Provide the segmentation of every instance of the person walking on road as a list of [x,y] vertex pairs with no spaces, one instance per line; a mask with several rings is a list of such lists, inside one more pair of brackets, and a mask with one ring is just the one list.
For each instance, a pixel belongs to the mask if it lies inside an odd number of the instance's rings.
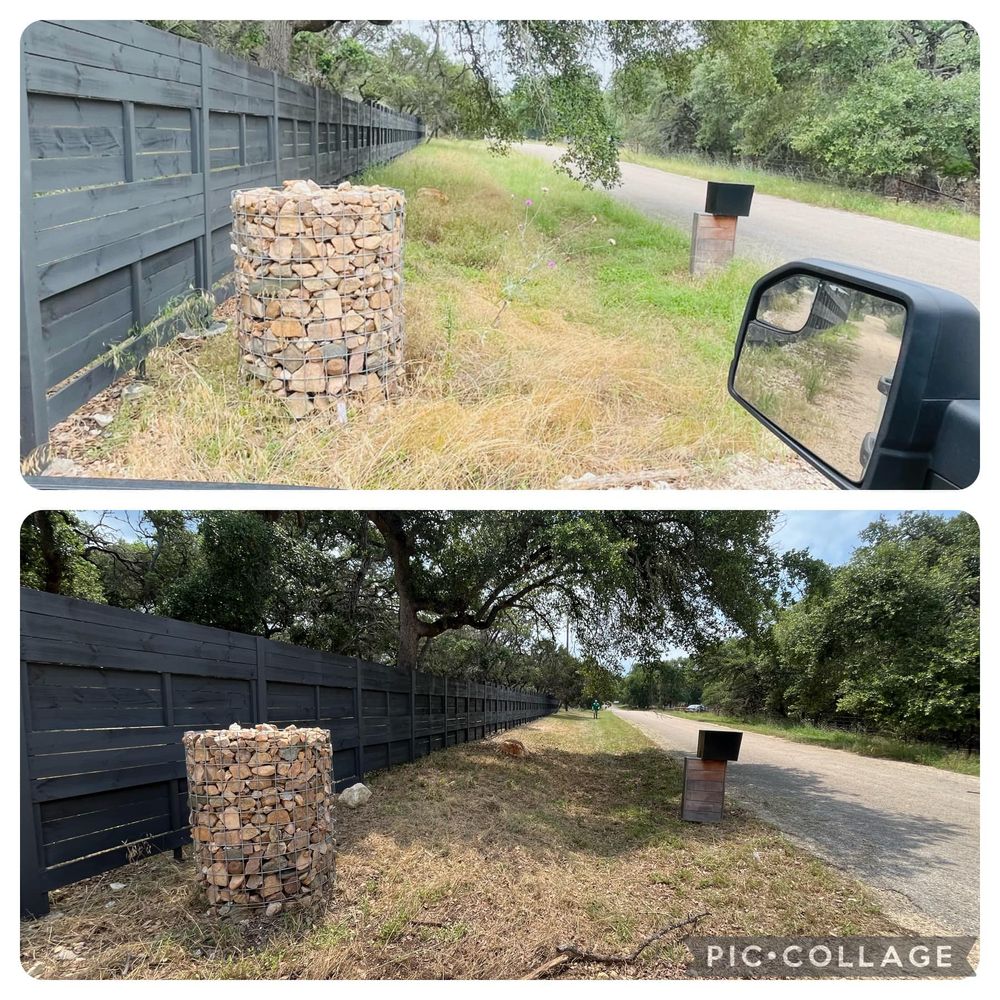
[[594,719],[598,719],[598,713],[601,706],[601,703],[595,698],[592,703],[592,708],[594,715]]

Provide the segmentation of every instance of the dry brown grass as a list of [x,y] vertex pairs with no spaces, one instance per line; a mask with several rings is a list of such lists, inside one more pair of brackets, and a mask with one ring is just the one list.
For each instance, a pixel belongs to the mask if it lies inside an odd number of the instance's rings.
[[[35,976],[82,978],[518,978],[554,954],[562,941],[603,953],[628,953],[649,933],[694,913],[711,911],[698,933],[817,934],[906,933],[879,911],[863,887],[790,844],[778,832],[735,809],[716,827],[679,822],[679,765],[633,728],[609,714],[596,721],[584,713],[558,714],[517,731],[531,755],[524,759],[501,756],[494,739],[441,752],[373,778],[374,797],[364,809],[339,811],[337,882],[327,911],[307,917],[289,915],[269,923],[209,920],[188,861],[179,866],[166,857],[149,859],[52,894],[53,915],[22,925],[21,961]],[[571,965],[562,976],[581,978],[673,978],[684,974],[687,952],[671,938],[650,947],[633,966]],[[75,951],[78,961],[58,961],[53,955],[59,945]],[[119,893],[108,889],[113,880],[127,884]]]
[[[750,275],[739,270],[702,282],[688,277],[686,236],[645,219],[603,194],[585,191],[529,156],[497,161],[472,145],[434,144],[379,172],[379,179],[415,193],[429,183],[445,192],[449,201],[411,193],[407,225],[407,397],[394,406],[353,410],[345,427],[332,412],[292,424],[280,403],[240,383],[232,339],[221,338],[193,351],[176,344],[155,352],[148,365],[157,390],[152,397],[122,409],[110,431],[86,460],[90,474],[183,480],[266,482],[350,488],[548,488],[565,478],[679,468],[696,477],[737,454],[774,455],[778,450],[725,392],[728,361]],[[495,325],[504,287],[517,282],[541,252],[555,264],[534,269]],[[525,191],[536,201],[522,239]]]

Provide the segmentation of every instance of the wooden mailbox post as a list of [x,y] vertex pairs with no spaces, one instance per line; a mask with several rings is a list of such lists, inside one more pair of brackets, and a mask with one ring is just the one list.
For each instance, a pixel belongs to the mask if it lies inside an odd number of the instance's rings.
[[705,211],[694,213],[691,246],[690,270],[692,275],[698,276],[724,266],[734,255],[738,216],[749,216],[754,185],[714,182],[708,182]]
[[727,762],[738,759],[743,732],[722,730],[699,730],[698,755],[685,757],[681,806],[681,819],[694,822],[719,822],[723,819]]

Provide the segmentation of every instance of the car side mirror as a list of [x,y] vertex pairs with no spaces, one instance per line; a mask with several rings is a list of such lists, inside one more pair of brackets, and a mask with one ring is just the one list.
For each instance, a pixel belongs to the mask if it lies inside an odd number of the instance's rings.
[[974,482],[979,470],[979,312],[969,301],[954,293],[925,284],[826,261],[808,260],[786,264],[761,278],[751,291],[738,336],[728,384],[730,394],[772,432],[842,489],[884,489],[963,488]]

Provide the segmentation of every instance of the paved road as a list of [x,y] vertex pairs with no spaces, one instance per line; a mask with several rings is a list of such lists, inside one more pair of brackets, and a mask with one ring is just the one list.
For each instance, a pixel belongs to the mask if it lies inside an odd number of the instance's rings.
[[[750,216],[738,222],[737,255],[761,262],[761,274],[775,264],[806,257],[816,257],[857,265],[926,282],[956,291],[979,305],[979,241],[972,240],[840,210],[819,207],[772,196],[755,194]],[[625,162],[621,164],[623,184],[611,192],[648,216],[665,220],[690,232],[693,212],[704,209],[705,181]],[[561,151],[553,147],[530,143],[520,146],[524,151],[553,160]]]
[[[810,850],[883,893],[889,906],[916,930],[938,928],[955,932],[979,934],[979,778],[921,766],[870,758],[747,732],[743,738],[740,760],[729,768],[726,791],[742,804]],[[613,710],[667,750],[694,753],[699,728],[720,729],[724,727],[658,713],[617,709]]]

